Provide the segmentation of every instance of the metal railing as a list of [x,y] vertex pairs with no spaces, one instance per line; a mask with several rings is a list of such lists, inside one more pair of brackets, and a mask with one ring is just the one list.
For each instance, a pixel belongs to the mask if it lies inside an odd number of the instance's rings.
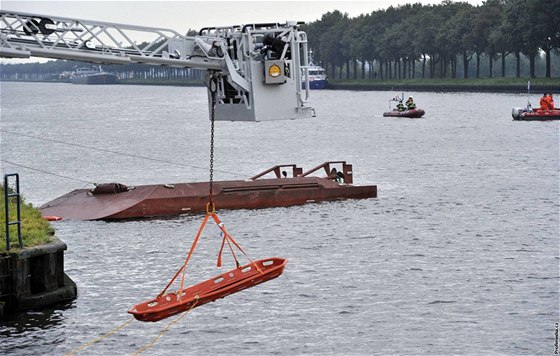
[[[19,185],[19,174],[15,173],[11,174],[4,174],[4,191],[5,209],[5,213],[6,245],[6,250],[9,251],[10,249],[10,225],[17,225],[17,230],[19,246],[21,248],[23,248],[23,242],[21,234],[21,211],[20,207],[21,199]],[[11,197],[16,197],[16,220],[10,222],[10,216],[9,201]],[[10,193],[9,184],[9,177],[15,177],[15,191],[12,193]]]

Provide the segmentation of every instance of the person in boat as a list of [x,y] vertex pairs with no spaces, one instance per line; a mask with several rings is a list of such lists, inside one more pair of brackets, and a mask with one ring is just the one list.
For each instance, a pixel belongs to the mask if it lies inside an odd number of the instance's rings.
[[406,106],[408,110],[411,110],[416,109],[416,105],[413,100],[413,97],[411,96],[409,96],[406,102]]
[[406,108],[403,104],[402,100],[399,100],[396,108],[398,110],[396,111],[402,112],[406,110]]
[[548,105],[548,109],[550,110],[554,110],[555,109],[554,104],[553,95],[554,94],[550,93],[549,92],[547,101]]
[[539,103],[540,105],[540,109],[543,110],[548,110],[549,106],[548,100],[549,101],[547,92],[546,94],[545,92],[544,94],[541,98]]

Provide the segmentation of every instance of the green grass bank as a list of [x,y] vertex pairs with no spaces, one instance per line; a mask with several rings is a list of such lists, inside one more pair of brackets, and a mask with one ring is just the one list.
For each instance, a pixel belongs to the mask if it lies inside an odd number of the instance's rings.
[[503,78],[446,79],[403,79],[399,80],[395,79],[389,80],[367,79],[329,79],[329,89],[364,90],[414,91],[469,91],[492,92],[527,93],[528,89],[528,81],[530,81],[530,93],[542,95],[545,92],[560,93],[560,78]]
[[[21,231],[24,248],[47,244],[53,241],[54,230],[47,220],[43,219],[39,210],[33,207],[32,204],[28,203],[22,198],[20,207],[21,209]],[[0,241],[0,253],[6,253],[6,228],[5,199],[4,200],[5,192],[4,187],[0,186]],[[10,225],[10,251],[19,249],[19,245],[17,231],[17,225]],[[9,200],[9,221],[15,221],[17,217],[16,197],[11,197]]]

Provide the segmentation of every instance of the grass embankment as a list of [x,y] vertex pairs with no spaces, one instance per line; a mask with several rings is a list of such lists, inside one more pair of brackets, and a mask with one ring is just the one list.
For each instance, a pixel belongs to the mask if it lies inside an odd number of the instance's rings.
[[555,91],[560,90],[560,78],[507,78],[498,77],[496,78],[442,79],[437,78],[431,79],[420,79],[422,78],[408,79],[329,79],[329,85],[334,89],[361,89],[365,90],[370,89],[377,90],[406,89],[408,88],[416,90],[474,90],[491,91],[505,91],[526,92],[529,79],[531,83],[531,92],[550,91]]
[[516,85],[523,85],[527,86],[527,83],[530,79],[531,85],[560,85],[560,78],[524,78],[498,77],[496,78],[479,78],[443,79],[439,78],[427,79],[418,78],[410,79],[385,79],[381,80],[375,79],[329,79],[329,82],[340,84],[346,84],[369,85],[373,84],[388,85],[435,85],[458,86],[470,85],[477,86]]
[[[30,203],[26,203],[23,199],[20,206],[21,210],[21,229],[23,244],[24,248],[45,244],[51,242],[54,231],[49,222],[41,217],[40,211],[33,207]],[[4,187],[0,186],[0,240],[0,253],[6,253],[6,233],[5,229],[6,219],[5,210]],[[17,229],[17,225],[10,225],[10,251],[14,250],[19,248]],[[15,221],[17,217],[16,197],[9,198],[9,221]]]

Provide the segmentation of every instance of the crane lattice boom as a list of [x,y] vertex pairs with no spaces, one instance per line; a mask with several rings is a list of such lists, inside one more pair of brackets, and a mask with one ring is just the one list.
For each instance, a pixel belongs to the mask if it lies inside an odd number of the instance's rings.
[[314,110],[306,105],[309,97],[309,90],[302,78],[302,72],[307,72],[308,62],[307,36],[299,27],[300,23],[290,22],[284,24],[272,23],[238,26],[202,28],[197,36],[186,36],[170,29],[148,27],[7,11],[0,13],[0,57],[13,58],[39,57],[114,64],[141,63],[155,65],[192,68],[206,70],[205,81],[208,87],[212,77],[217,80],[217,103],[215,113],[216,120],[246,121],[260,121],[314,116]]

